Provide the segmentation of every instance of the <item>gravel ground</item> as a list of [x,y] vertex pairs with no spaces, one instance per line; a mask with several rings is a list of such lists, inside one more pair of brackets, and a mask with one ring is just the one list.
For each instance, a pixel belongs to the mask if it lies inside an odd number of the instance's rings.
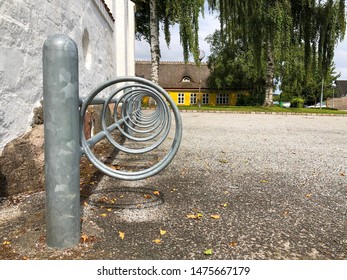
[[[0,246],[0,258],[61,259],[347,259],[347,151],[346,147],[347,117],[338,116],[203,113],[183,112],[182,116],[184,132],[181,147],[173,162],[161,173],[148,179],[139,181],[121,181],[104,176],[82,206],[82,233],[84,237],[80,245],[70,249],[57,250],[45,246],[44,204],[44,192],[29,195],[14,205],[5,201],[0,204],[0,241],[9,240],[10,244]],[[100,200],[101,195],[110,200],[112,196],[120,201],[132,201],[132,205],[139,205],[143,196],[147,196],[149,208],[127,208],[123,209],[100,207],[92,203]],[[203,254],[208,249],[212,249],[212,255]],[[153,195],[153,191],[159,191],[162,196]],[[120,233],[124,233],[124,239],[120,238]]]

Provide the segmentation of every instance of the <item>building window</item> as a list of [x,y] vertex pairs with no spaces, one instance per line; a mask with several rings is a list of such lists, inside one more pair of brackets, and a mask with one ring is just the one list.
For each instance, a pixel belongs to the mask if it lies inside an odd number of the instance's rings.
[[197,94],[195,93],[191,93],[190,98],[190,104],[197,104]]
[[205,104],[209,104],[209,94],[208,93],[204,93],[202,97],[202,104],[207,105]]
[[184,76],[182,80],[182,82],[191,82],[191,80],[189,76]]
[[178,104],[184,104],[184,93],[178,93]]
[[223,105],[229,104],[229,95],[227,94],[217,94],[216,103],[219,104],[225,104]]

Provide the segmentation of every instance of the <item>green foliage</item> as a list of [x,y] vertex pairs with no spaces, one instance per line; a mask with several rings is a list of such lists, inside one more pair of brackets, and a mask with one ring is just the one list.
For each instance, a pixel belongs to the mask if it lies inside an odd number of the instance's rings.
[[221,90],[232,88],[243,89],[248,89],[252,84],[252,72],[253,68],[251,63],[252,59],[252,55],[251,52],[243,48],[241,42],[233,44],[220,44],[221,40],[221,35],[219,31],[216,31],[213,35],[208,37],[207,40],[211,45],[212,52],[208,59],[208,67],[212,70],[208,81],[211,88],[215,88]]
[[304,106],[304,104],[305,100],[299,97],[296,97],[292,99],[291,102],[290,107],[295,108],[303,108]]
[[[253,71],[247,71],[251,76],[253,81],[263,79],[266,72],[267,82],[264,86],[270,87],[274,77],[277,82],[281,81],[281,90],[289,97],[302,96],[310,102],[319,95],[320,81],[325,80],[324,88],[329,89],[329,84],[336,76],[333,72],[333,64],[334,50],[337,43],[343,39],[346,30],[345,9],[345,0],[328,0],[324,1],[314,0],[208,0],[211,9],[220,11],[221,31],[221,44],[227,46],[233,46],[241,41],[243,49],[250,52],[246,59],[253,64]],[[227,57],[224,51],[220,47],[220,54],[226,64]],[[269,57],[273,59],[274,65],[268,65]],[[218,61],[216,52],[212,61]]]
[[189,53],[192,53],[195,61],[198,62],[199,52],[199,38],[198,34],[199,28],[199,23],[198,19],[200,13],[203,13],[204,9],[204,0],[192,0],[188,1],[176,0],[167,0],[166,11],[167,15],[175,14],[176,21],[179,25],[179,31],[180,35],[181,43],[183,47],[183,52],[184,60],[188,62]]
[[253,55],[251,50],[249,50],[241,40],[234,42],[225,42],[220,31],[216,31],[215,33],[207,37],[207,41],[211,47],[211,54],[208,59],[208,65],[211,71],[208,81],[209,87],[222,91],[229,89],[245,89],[250,91],[251,95],[247,96],[243,96],[238,99],[238,105],[253,105],[262,104],[264,97],[264,93],[263,88],[265,81],[264,75],[258,76],[258,72],[255,68],[253,62]]
[[[203,14],[204,4],[204,0],[192,0],[188,1],[178,0],[156,0],[157,14],[158,20],[163,28],[167,45],[169,45],[171,40],[170,31],[170,27],[175,24],[179,24],[180,40],[183,48],[183,52],[185,61],[188,61],[189,54],[192,53],[196,62],[198,61],[199,51],[199,43],[198,39],[199,23],[198,19],[201,12]],[[136,29],[136,38],[140,40],[142,38],[150,42],[150,21],[149,10],[150,12],[149,0],[132,0],[136,5],[135,21]]]

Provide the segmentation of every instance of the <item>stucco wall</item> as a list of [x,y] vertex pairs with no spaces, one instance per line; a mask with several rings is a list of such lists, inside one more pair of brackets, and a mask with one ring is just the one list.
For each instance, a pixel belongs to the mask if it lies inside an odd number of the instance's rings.
[[[124,61],[117,61],[116,53],[126,48],[126,44],[133,35],[134,31],[133,15],[125,16],[126,11],[133,12],[134,7],[133,3],[127,0],[113,0],[112,11],[123,7],[123,11],[117,11],[122,16],[114,17],[116,22],[112,21],[104,7],[103,2],[99,0],[80,0],[76,1],[62,0],[8,0],[0,2],[0,154],[6,143],[30,130],[33,116],[33,109],[39,106],[42,99],[42,47],[47,36],[58,33],[70,36],[77,44],[79,51],[80,95],[85,95],[99,83],[116,76],[116,69],[125,69],[129,68]],[[127,56],[127,64],[134,64],[134,54],[130,51]],[[121,26],[123,31],[122,36],[118,36],[116,45],[116,33]],[[127,75],[134,75],[130,70]],[[124,32],[123,25],[127,26]],[[119,1],[124,4],[119,6]]]

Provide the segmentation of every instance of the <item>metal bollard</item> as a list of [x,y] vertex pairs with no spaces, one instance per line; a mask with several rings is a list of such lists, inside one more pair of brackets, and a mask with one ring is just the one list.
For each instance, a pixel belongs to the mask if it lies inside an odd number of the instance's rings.
[[78,244],[80,240],[80,192],[79,188],[80,170],[80,162],[81,150],[79,140],[80,127],[79,120],[78,63],[78,52],[77,47],[74,41],[68,37],[63,35],[55,35],[47,38],[43,47],[43,82],[44,116],[45,160],[46,215],[46,240],[49,247],[63,248],[70,247]]

